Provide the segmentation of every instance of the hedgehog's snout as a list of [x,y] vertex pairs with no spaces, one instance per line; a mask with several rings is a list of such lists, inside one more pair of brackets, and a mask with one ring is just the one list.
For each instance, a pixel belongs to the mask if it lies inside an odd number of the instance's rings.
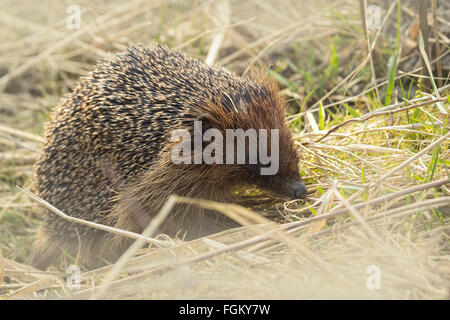
[[297,178],[289,178],[285,179],[281,178],[276,178],[272,181],[272,185],[270,188],[271,191],[276,193],[284,197],[288,197],[292,199],[305,199],[307,195],[307,190],[301,178],[299,177]]
[[307,195],[307,190],[304,184],[300,181],[297,181],[291,184],[290,183],[291,195],[292,199],[305,199]]

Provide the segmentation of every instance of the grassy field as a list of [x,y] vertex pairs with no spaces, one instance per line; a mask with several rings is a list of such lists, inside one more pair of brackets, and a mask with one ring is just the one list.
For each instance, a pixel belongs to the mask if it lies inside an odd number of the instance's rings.
[[[0,5],[0,149],[0,299],[53,298],[240,299],[315,299],[319,298],[418,299],[450,299],[450,166],[448,116],[450,101],[450,5],[444,1],[429,1],[428,16],[416,7],[417,1],[370,1],[380,9],[380,20],[363,19],[358,1],[268,1],[202,1],[76,1],[6,1]],[[190,242],[159,236],[171,244],[168,249],[138,243],[115,265],[88,271],[81,265],[81,288],[74,290],[67,289],[65,269],[55,265],[45,272],[28,267],[36,232],[43,222],[41,205],[18,188],[30,188],[32,167],[41,147],[44,124],[61,97],[74,88],[78,78],[91,70],[94,63],[108,54],[120,52],[133,43],[151,44],[162,43],[204,61],[225,67],[238,74],[245,74],[255,63],[267,66],[269,74],[277,80],[289,103],[287,120],[302,156],[298,167],[310,191],[308,200],[276,203],[248,195],[251,206],[197,202],[238,220],[244,227]],[[81,9],[80,29],[73,25],[68,8],[73,3]],[[420,22],[425,17],[428,21],[428,38],[423,39]]]

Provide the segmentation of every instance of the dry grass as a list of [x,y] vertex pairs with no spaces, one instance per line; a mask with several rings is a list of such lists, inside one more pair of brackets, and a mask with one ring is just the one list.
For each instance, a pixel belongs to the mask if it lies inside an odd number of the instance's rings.
[[[428,82],[440,88],[425,89],[422,85],[422,57],[418,40],[415,1],[403,1],[400,10],[394,4],[382,8],[382,29],[363,36],[358,3],[350,1],[280,1],[193,1],[121,1],[78,2],[83,12],[81,30],[68,30],[65,24],[67,4],[55,0],[40,4],[23,0],[8,2],[1,11],[0,79],[0,299],[58,298],[245,299],[390,298],[403,299],[448,299],[450,295],[450,249],[449,126],[448,122],[449,94],[450,6],[440,2],[429,12],[431,56],[428,63],[436,76]],[[93,62],[111,52],[122,51],[131,41],[150,45],[155,41],[165,43],[200,59],[222,65],[240,74],[245,73],[249,65],[260,62],[270,66],[272,75],[280,82],[290,106],[287,120],[295,135],[302,159],[299,165],[310,191],[307,203],[296,201],[267,206],[264,201],[249,208],[174,197],[171,201],[188,201],[217,210],[241,223],[244,227],[187,243],[161,236],[149,239],[157,221],[142,236],[123,233],[138,240],[116,265],[82,272],[80,290],[69,290],[65,284],[66,274],[56,267],[46,272],[36,270],[26,264],[37,229],[42,222],[38,203],[15,187],[28,188],[31,169],[40,147],[43,126],[51,109],[64,93],[72,89],[78,77],[90,70]],[[367,288],[368,266],[376,265],[381,272],[381,288],[373,291]],[[274,212],[285,221],[278,225],[268,219]],[[170,201],[160,217],[170,213]],[[164,242],[164,248],[144,244]],[[393,96],[385,100],[390,87]],[[400,11],[402,24],[397,24]]]

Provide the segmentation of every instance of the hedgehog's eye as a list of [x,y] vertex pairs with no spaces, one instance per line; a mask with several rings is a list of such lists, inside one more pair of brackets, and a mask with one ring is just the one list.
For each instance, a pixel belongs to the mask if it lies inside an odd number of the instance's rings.
[[197,116],[195,120],[196,122],[200,122],[201,123],[202,133],[207,130],[213,127],[211,123],[208,115],[206,114],[202,114],[198,116]]
[[257,165],[250,164],[252,165],[248,165],[248,170],[247,168],[250,177],[255,179],[261,176],[260,171],[260,167]]

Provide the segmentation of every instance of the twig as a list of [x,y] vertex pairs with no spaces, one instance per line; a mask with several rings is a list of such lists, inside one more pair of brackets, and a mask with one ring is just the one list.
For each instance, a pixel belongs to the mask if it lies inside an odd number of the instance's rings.
[[[158,266],[146,271],[110,283],[109,288],[110,289],[116,288],[121,286],[144,278],[152,274],[157,274],[173,270],[181,266],[187,266],[198,262],[207,260],[226,253],[238,251],[250,246],[269,239],[269,237],[260,235],[228,246],[223,248],[181,261],[173,263],[169,263]],[[90,296],[102,288],[100,286],[87,289],[74,293],[74,297],[82,299]]]
[[[430,76],[429,82],[431,82],[432,86],[432,87],[437,98],[440,98],[440,93],[435,83],[430,63],[428,58],[429,54],[426,53],[425,49],[426,49],[423,38],[422,33],[419,33],[419,49],[421,53],[423,60],[424,61]],[[438,108],[441,113],[441,114],[446,115],[448,114],[441,102],[436,102]]]
[[0,155],[0,163],[13,163],[16,165],[30,165],[34,163],[35,163],[37,157],[36,153],[29,152],[20,149],[13,152],[1,152]]
[[44,140],[42,137],[32,134],[28,132],[23,131],[5,126],[0,124],[0,131],[22,138],[29,140],[31,140],[42,143]]
[[[109,286],[110,289],[122,286],[144,278],[152,274],[158,274],[176,269],[181,266],[185,266],[210,259],[217,256],[230,252],[235,252],[265,241],[273,239],[270,235],[273,231],[272,231],[264,235],[259,235],[251,238],[225,247],[217,250],[205,253],[196,257],[173,263],[169,263],[151,268],[151,269],[129,277],[112,282]],[[390,200],[390,196],[396,197],[429,188],[436,187],[449,182],[448,178],[432,182],[411,188],[383,197],[378,198],[366,203],[355,205],[354,208],[360,208],[369,204],[381,203]],[[319,216],[314,217],[307,220],[283,225],[281,229],[289,233],[295,232],[300,225],[303,226],[319,220],[327,219],[338,214],[347,212],[347,208],[342,212],[333,212]],[[87,298],[102,288],[100,287],[94,287],[74,293],[75,298]]]
[[410,214],[410,213],[415,212],[420,208],[426,207],[428,209],[444,206],[450,204],[450,196],[438,198],[433,199],[429,199],[422,201],[413,203],[403,206],[389,210],[375,216],[367,218],[368,222],[385,217],[396,215],[396,217],[400,217],[396,214],[401,213],[401,216]]
[[172,245],[165,241],[151,238],[144,236],[140,234],[116,228],[85,220],[73,217],[66,214],[61,211],[46,201],[40,198],[27,189],[23,189],[17,186],[20,190],[39,203],[43,205],[51,211],[55,213],[60,217],[67,221],[77,223],[94,228],[126,237],[131,238],[137,240],[142,240],[146,242],[154,244],[160,247],[171,247]]
[[113,20],[112,17],[119,13],[121,13],[130,8],[136,7],[141,4],[142,0],[135,0],[137,1],[127,2],[115,8],[110,12],[106,14],[95,20],[79,30],[69,35],[40,53],[26,61],[25,63],[7,73],[7,74],[0,78],[0,93],[4,89],[9,80],[13,78],[18,76],[26,71],[31,67],[42,60],[46,58],[55,52],[59,49],[64,47],[68,44],[79,38],[88,32],[92,32],[94,28],[103,29],[108,26],[107,22]]
[[4,272],[4,262],[1,250],[1,247],[0,249],[0,287],[2,287],[2,284]]
[[[440,44],[438,31],[437,20],[437,13],[436,15],[437,7],[437,2],[436,0],[432,0],[432,6],[433,26],[433,32],[435,40],[435,46],[436,56],[439,57],[441,52],[440,48]],[[442,70],[442,63],[441,59],[438,59],[437,64],[438,85],[440,88],[442,85],[442,79],[443,75]]]
[[231,9],[228,0],[223,0],[215,2],[215,12],[217,13],[218,23],[222,28],[216,34],[212,43],[206,59],[205,61],[207,65],[212,65],[216,59],[218,55],[219,50],[223,42],[227,28],[230,22],[230,13]]
[[[429,209],[442,207],[448,205],[449,201],[450,201],[449,197],[443,197],[445,198],[430,199],[410,204],[392,209],[373,216],[367,217],[366,220],[369,223],[386,217],[395,218],[399,218],[408,215],[412,213],[417,212],[417,210],[425,207],[427,211]],[[343,230],[355,225],[358,221],[354,221],[341,225],[336,225],[339,231]],[[334,228],[329,228],[329,229],[322,231],[309,235],[310,238],[320,236],[327,233],[335,231]]]
[[[331,133],[337,130],[342,127],[354,122],[362,122],[376,116],[384,115],[392,113],[399,112],[409,109],[431,104],[436,103],[447,100],[447,98],[430,99],[426,97],[427,100],[416,104],[412,104],[405,106],[407,102],[393,104],[389,106],[384,107],[368,113],[359,117],[349,119],[335,126],[330,129],[320,138],[313,142],[317,143],[321,141],[325,138]],[[409,102],[413,102],[419,100],[419,99],[416,99]],[[393,109],[394,107],[399,107],[399,108]],[[398,106],[404,106],[403,108]],[[421,98],[420,100],[425,100]]]
[[[419,18],[419,22],[420,30],[423,36],[426,55],[428,57],[430,56],[429,43],[429,37],[427,17],[427,1],[425,0],[417,0],[417,7]],[[424,55],[421,55],[422,65],[422,75],[426,75],[427,73],[427,67],[426,62],[423,56]],[[423,82],[425,87],[429,87],[429,81],[425,78]],[[427,75],[431,76],[431,74]]]
[[[101,298],[109,287],[111,283],[117,276],[121,271],[128,261],[134,254],[138,250],[146,243],[146,239],[142,238],[136,240],[122,255],[107,274],[104,280],[100,290],[91,299],[97,299]],[[148,237],[152,236],[171,211],[174,206],[176,202],[176,196],[171,195],[159,212],[151,221],[147,228],[142,232],[142,237]]]
[[350,202],[341,195],[336,187],[332,184],[332,188],[337,199],[341,201],[349,212],[355,217],[359,224],[363,227],[371,238],[381,244],[382,240],[380,236],[372,229],[364,219],[362,216],[355,207],[350,204]]
[[[326,109],[338,105],[349,102],[361,97],[367,93],[373,91],[375,87],[371,87],[356,95],[331,103],[324,105],[322,109]],[[404,72],[400,70],[397,72],[401,74],[396,76],[395,75],[395,80],[401,79],[406,76],[411,75],[415,72],[421,72],[421,66],[409,72]],[[450,50],[446,50],[445,52],[431,62],[432,64],[436,62],[444,57],[450,53]],[[300,113],[292,115],[286,118],[290,121],[296,119],[304,114],[304,112],[300,112]],[[450,84],[440,88],[439,91],[442,94],[450,89]],[[308,108],[308,112],[315,112],[319,111],[319,107],[312,107]],[[379,87],[387,84],[388,80],[382,82],[377,85]],[[426,99],[426,97],[421,97],[412,101],[418,101]],[[340,87],[341,84],[338,84],[336,89]],[[364,65],[360,65],[357,69],[363,66]],[[355,72],[356,68],[355,70],[351,73]]]
[[406,160],[398,166],[388,172],[377,179],[377,182],[382,182],[382,181],[390,176],[397,171],[405,167],[409,164],[414,161],[421,156],[435,147],[442,142],[447,140],[450,136],[450,132],[440,138],[429,145],[413,156]]
[[[370,64],[372,81],[375,88],[376,98],[379,102],[380,96],[378,88],[373,59],[373,52],[372,47],[370,44],[370,38],[368,29],[366,21],[366,16],[367,0],[361,0],[363,4],[362,5],[362,14],[364,19],[364,23],[363,24],[365,28],[363,31],[364,31],[365,38],[367,43],[367,48],[368,48],[367,52],[369,59]],[[395,4],[398,0],[393,3]]]
[[[315,103],[314,103],[310,109],[314,109],[316,107],[333,93],[345,83],[362,69],[369,60],[369,55],[367,54],[365,58],[361,64],[348,75],[339,83],[326,94]],[[389,17],[395,7],[396,2],[394,2],[390,7],[387,12],[383,20],[379,29],[378,29],[370,48],[373,52],[374,49],[379,36],[385,25],[388,20]]]
[[[373,206],[379,204],[386,203],[394,199],[416,192],[423,190],[440,186],[449,183],[449,179],[445,178],[440,180],[434,181],[413,187],[383,196],[381,196],[370,201],[357,204],[353,206],[356,209],[360,209],[367,206],[368,207]],[[321,216],[317,216],[301,221],[293,222],[285,224],[281,227],[288,230],[309,224],[315,221],[331,218],[336,216],[342,214],[348,213],[348,209],[345,208],[341,209],[335,208],[330,212]]]

